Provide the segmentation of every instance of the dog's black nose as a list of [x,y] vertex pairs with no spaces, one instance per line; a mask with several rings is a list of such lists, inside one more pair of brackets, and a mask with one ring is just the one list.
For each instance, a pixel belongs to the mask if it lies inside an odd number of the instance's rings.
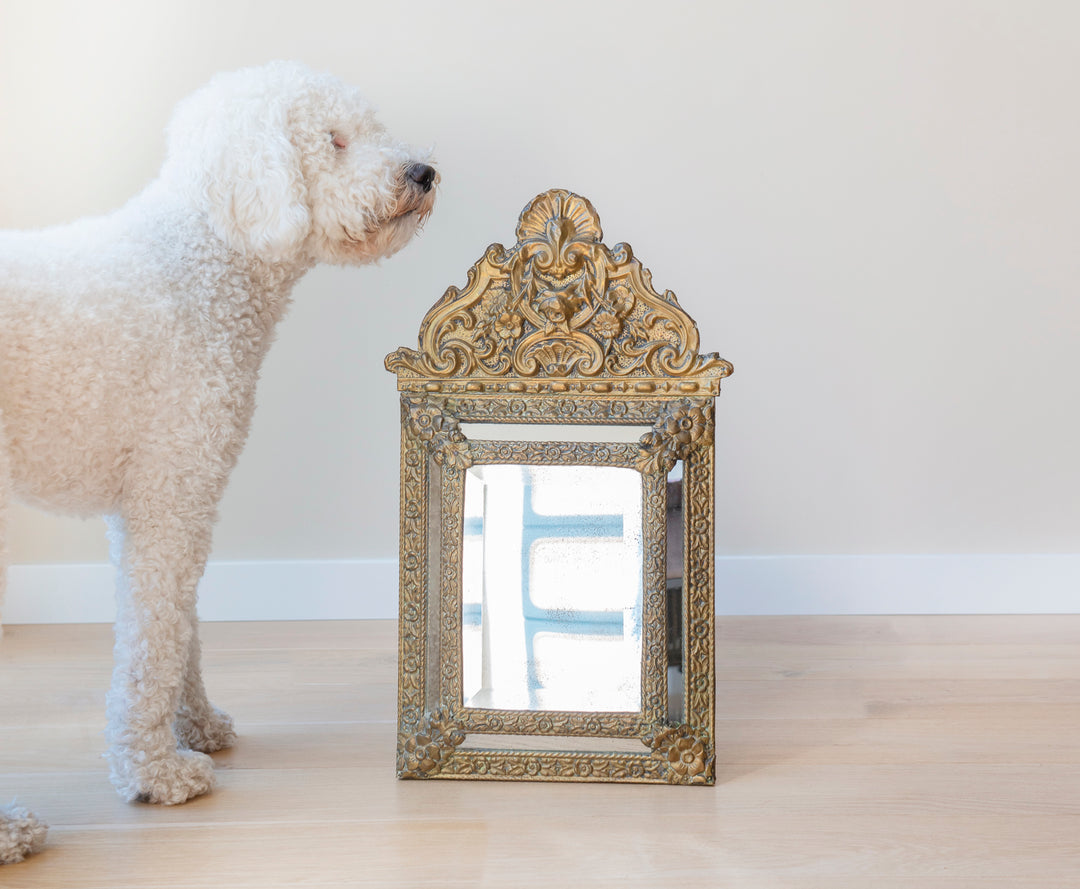
[[408,166],[405,172],[407,178],[426,192],[430,191],[436,176],[436,172],[434,168],[426,164],[420,163],[415,163]]

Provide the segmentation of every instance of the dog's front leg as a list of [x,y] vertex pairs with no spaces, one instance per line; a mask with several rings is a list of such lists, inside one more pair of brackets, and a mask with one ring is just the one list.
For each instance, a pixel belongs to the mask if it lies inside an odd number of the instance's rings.
[[168,510],[147,515],[133,509],[109,520],[109,535],[118,575],[115,665],[112,685],[108,698],[108,756],[113,784],[124,799],[173,805],[209,791],[214,783],[211,757],[195,750],[179,749],[172,725],[180,703],[194,634],[196,587],[209,550],[211,516],[191,515],[172,501]]

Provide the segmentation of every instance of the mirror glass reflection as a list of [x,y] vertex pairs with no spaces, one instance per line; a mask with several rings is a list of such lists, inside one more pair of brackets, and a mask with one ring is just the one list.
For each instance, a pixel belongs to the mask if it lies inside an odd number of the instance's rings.
[[633,712],[641,709],[642,543],[641,477],[636,470],[624,467],[497,465],[470,466],[465,477],[462,567],[462,657],[464,706],[489,709]]
[[683,721],[685,692],[684,669],[683,604],[684,596],[684,521],[683,498],[683,463],[680,459],[669,473],[666,482],[666,631],[667,649],[668,719],[675,722]]

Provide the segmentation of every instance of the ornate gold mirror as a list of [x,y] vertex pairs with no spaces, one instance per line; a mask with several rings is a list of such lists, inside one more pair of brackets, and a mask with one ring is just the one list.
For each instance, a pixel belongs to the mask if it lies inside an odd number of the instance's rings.
[[492,245],[469,271],[465,289],[450,288],[422,320],[418,350],[400,348],[385,359],[397,376],[402,405],[398,777],[655,782],[710,784],[714,782],[713,400],[733,366],[714,354],[698,354],[698,329],[670,292],[660,295],[627,244],[606,248],[596,212],[586,199],[560,189],[541,194],[521,212],[513,248]]

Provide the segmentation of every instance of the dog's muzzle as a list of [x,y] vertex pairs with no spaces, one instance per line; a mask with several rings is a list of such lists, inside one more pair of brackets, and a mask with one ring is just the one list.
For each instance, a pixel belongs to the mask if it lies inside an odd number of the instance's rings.
[[425,193],[430,191],[437,175],[435,169],[429,165],[421,163],[415,163],[407,167],[405,171],[406,178],[417,186]]

